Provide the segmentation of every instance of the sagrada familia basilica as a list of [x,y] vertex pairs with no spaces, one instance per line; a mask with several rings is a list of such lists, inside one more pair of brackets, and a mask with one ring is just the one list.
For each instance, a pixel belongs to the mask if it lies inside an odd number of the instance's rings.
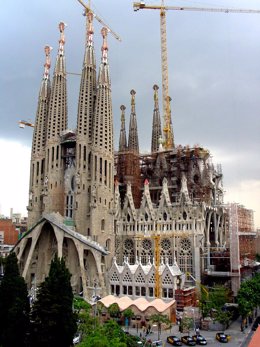
[[43,77],[41,82],[32,143],[28,210],[28,231],[15,247],[21,272],[29,286],[40,284],[48,274],[50,263],[55,253],[64,257],[72,275],[71,283],[75,293],[82,293],[85,298],[91,298],[94,288],[98,290],[100,296],[111,294],[118,296],[126,295],[134,299],[142,296],[148,300],[160,297],[167,301],[175,298],[179,301],[187,291],[207,276],[214,275],[212,271],[212,250],[223,252],[227,249],[229,240],[227,236],[228,224],[227,212],[223,205],[222,171],[220,166],[214,167],[209,150],[198,146],[175,146],[173,132],[169,131],[171,147],[165,148],[163,142],[164,129],[161,125],[157,85],[151,86],[151,92],[154,96],[153,124],[151,138],[151,150],[149,154],[140,154],[135,105],[136,92],[132,89],[130,93],[131,110],[128,135],[126,131],[125,106],[121,106],[121,127],[118,151],[114,151],[112,97],[108,57],[107,29],[103,28],[101,32],[103,39],[101,61],[97,69],[93,40],[93,13],[87,12],[87,31],[78,102],[77,125],[75,131],[67,128],[68,120],[64,22],[59,24],[59,45],[52,80],[50,76],[50,46],[45,47],[46,58]]

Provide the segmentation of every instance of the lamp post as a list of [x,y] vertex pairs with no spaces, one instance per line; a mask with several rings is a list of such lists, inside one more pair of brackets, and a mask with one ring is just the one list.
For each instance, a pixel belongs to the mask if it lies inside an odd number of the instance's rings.
[[194,309],[191,309],[192,313],[193,323],[193,329],[195,332],[195,314]]

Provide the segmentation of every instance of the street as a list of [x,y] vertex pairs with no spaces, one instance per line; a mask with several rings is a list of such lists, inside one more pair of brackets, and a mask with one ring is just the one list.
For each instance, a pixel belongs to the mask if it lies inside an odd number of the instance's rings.
[[[231,336],[231,340],[227,343],[222,343],[216,340],[215,336],[217,331],[210,331],[200,330],[200,334],[206,338],[208,346],[217,347],[225,345],[228,347],[247,347],[252,336],[254,332],[251,329],[251,325],[246,328],[243,333],[241,332],[240,325],[240,319],[232,323],[229,328],[225,330],[225,333]],[[168,347],[173,346],[165,341],[167,336],[174,335],[180,337],[188,334],[180,334],[178,325],[174,325],[171,329],[166,330],[162,330],[160,336],[160,340],[162,340],[164,347]],[[146,339],[150,339],[154,341],[158,340],[158,332],[154,326],[152,332]],[[129,334],[140,336],[140,330],[138,331],[132,328],[129,328]],[[194,335],[196,332],[190,332],[190,335]]]

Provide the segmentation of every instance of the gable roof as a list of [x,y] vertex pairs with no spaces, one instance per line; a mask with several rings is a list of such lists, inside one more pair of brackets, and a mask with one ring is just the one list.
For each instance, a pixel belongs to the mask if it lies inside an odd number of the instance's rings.
[[40,224],[45,222],[49,222],[50,224],[55,226],[63,232],[73,238],[92,248],[93,248],[105,255],[109,254],[109,252],[102,246],[98,243],[83,235],[73,230],[69,227],[64,224],[64,218],[58,213],[50,213],[52,214],[47,214],[42,217],[32,228],[27,231],[17,243],[15,247],[19,244],[21,240],[30,234],[33,233],[34,229]]

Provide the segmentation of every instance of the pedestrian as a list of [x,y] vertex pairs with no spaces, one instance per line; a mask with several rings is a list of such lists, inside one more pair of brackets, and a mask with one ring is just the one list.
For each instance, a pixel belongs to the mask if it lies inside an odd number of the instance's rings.
[[200,331],[198,327],[195,329],[195,330],[197,337],[200,333]]

